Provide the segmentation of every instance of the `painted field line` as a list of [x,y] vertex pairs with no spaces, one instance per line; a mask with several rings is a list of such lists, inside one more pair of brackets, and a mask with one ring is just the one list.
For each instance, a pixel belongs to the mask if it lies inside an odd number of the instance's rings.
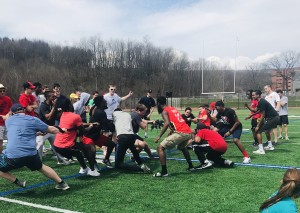
[[13,199],[3,198],[5,197],[0,197],[0,200],[12,203],[20,204],[21,205],[28,206],[36,208],[48,210],[56,212],[71,213],[79,213],[81,212],[74,211],[63,209],[58,208],[54,207],[48,206],[37,204],[21,201]]

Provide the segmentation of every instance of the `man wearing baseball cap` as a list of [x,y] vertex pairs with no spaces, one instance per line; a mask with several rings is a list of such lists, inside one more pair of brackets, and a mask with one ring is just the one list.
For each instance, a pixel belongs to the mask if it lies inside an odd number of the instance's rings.
[[32,94],[33,90],[34,89],[36,88],[32,83],[28,81],[23,84],[24,92],[25,93],[22,93],[19,99],[19,103],[23,106],[27,115],[36,116],[35,112],[34,110],[38,108],[38,105],[36,99]]
[[12,105],[12,99],[11,101],[10,97],[6,96],[6,89],[3,84],[0,84],[0,120],[0,154],[2,153],[3,147],[3,141],[5,137],[6,127],[5,129],[5,124],[4,120],[2,116],[4,116],[9,113],[10,109]]

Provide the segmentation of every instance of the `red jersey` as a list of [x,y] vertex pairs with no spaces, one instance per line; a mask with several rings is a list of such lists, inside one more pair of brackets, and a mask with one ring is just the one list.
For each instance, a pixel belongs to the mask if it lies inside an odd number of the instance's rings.
[[[76,135],[77,137],[77,131],[71,130],[70,132],[64,133],[57,133],[55,138],[54,145],[55,146],[61,148],[69,148],[75,145]],[[82,120],[80,116],[74,113],[70,112],[63,112],[61,117],[60,120],[60,127],[68,129],[82,125]]]
[[[0,99],[0,115],[5,115],[9,112],[11,107],[12,107],[13,104],[11,99],[7,96],[1,96]],[[5,124],[5,123],[1,116],[0,119],[0,126],[4,126]]]
[[222,136],[217,132],[207,129],[202,129],[198,131],[197,136],[201,138],[201,140],[203,140],[207,141],[211,148],[216,151],[225,153],[227,150],[227,144]]
[[[254,100],[254,98],[251,102],[251,108],[257,108],[258,104],[258,100]],[[260,118],[261,117],[261,113],[259,113],[253,116],[251,117],[254,119]],[[254,112],[251,112],[251,114],[254,114]]]
[[[19,99],[19,103],[25,108],[30,105],[34,105],[33,104],[36,100],[36,98],[31,94],[27,95],[24,93],[22,93]],[[35,113],[33,109],[31,112],[30,111],[29,113],[26,109],[25,113],[26,115],[35,116]]]
[[[206,126],[210,126],[210,122],[211,123],[209,116],[208,118],[208,115],[206,120],[202,120],[202,119],[198,121],[201,123],[205,125]],[[206,109],[203,109],[201,113],[199,114],[198,118],[202,117],[206,115],[207,115],[207,113]]]
[[192,131],[191,128],[187,125],[185,121],[182,117],[180,113],[174,107],[170,107],[168,106],[164,108],[164,112],[165,110],[168,114],[169,119],[171,124],[171,128],[177,132],[189,134],[193,132]]

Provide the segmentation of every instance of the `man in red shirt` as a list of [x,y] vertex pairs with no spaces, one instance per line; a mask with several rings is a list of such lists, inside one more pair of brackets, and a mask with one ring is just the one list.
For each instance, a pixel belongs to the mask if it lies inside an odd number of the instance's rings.
[[28,115],[32,116],[36,116],[35,112],[34,110],[38,108],[38,105],[36,99],[32,94],[33,90],[33,89],[37,88],[30,82],[26,82],[23,84],[24,92],[25,93],[22,93],[19,99],[19,103],[25,108],[25,114]]
[[161,114],[164,121],[164,125],[159,135],[155,140],[155,143],[157,143],[166,131],[168,127],[171,129],[171,133],[158,145],[157,149],[162,169],[161,172],[154,173],[154,177],[164,177],[168,176],[167,168],[166,163],[165,149],[171,149],[177,146],[177,149],[181,150],[189,166],[188,171],[192,171],[195,170],[191,161],[190,155],[186,147],[187,147],[189,141],[192,137],[192,131],[190,127],[186,123],[179,112],[174,108],[166,105],[166,97],[162,96],[157,98],[157,107],[159,114]]
[[200,105],[199,108],[200,111],[197,119],[198,120],[200,124],[204,124],[204,125],[209,127],[211,123],[210,116],[209,118],[208,113],[206,109],[207,107],[208,109],[208,105],[206,104],[202,104],[204,105]]
[[198,127],[198,131],[195,137],[195,142],[193,146],[195,152],[200,162],[202,164],[194,168],[199,169],[203,169],[212,167],[212,161],[216,164],[223,167],[232,167],[235,165],[232,161],[224,159],[222,156],[227,150],[227,144],[223,137],[217,132],[214,131],[209,129],[210,127],[203,124],[199,124]]
[[0,84],[0,155],[2,152],[3,148],[3,144],[4,136],[6,131],[4,119],[2,117],[9,113],[10,109],[11,108],[13,104],[11,99],[7,96],[6,95],[6,89],[3,84]]

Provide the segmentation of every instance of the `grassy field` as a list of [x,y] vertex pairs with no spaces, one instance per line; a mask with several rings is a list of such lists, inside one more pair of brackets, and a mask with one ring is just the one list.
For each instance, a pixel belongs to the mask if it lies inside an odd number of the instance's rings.
[[[26,179],[28,184],[27,190],[20,189],[4,180],[0,182],[0,212],[53,212],[53,210],[43,210],[45,206],[80,212],[201,212],[205,213],[222,212],[258,212],[259,205],[278,188],[286,167],[300,167],[300,157],[299,153],[300,143],[300,118],[290,116],[289,135],[290,141],[280,140],[274,151],[269,151],[263,156],[258,156],[251,153],[254,149],[251,145],[253,141],[249,130],[250,122],[243,119],[247,114],[247,110],[238,110],[237,113],[243,124],[244,131],[241,140],[252,158],[252,165],[241,165],[242,155],[234,144],[228,139],[229,149],[224,156],[237,163],[233,169],[218,168],[193,172],[186,172],[187,165],[183,158],[182,154],[175,150],[168,151],[167,158],[173,158],[167,161],[170,177],[164,178],[155,178],[148,174],[136,173],[126,173],[112,169],[108,169],[104,167],[100,177],[78,176],[79,164],[74,164],[66,166],[56,165],[56,161],[52,159],[49,153],[45,158],[44,163],[54,168],[66,181],[70,185],[71,189],[67,191],[58,191],[54,189],[55,184],[50,182],[38,172],[31,172],[26,169],[12,171],[21,179]],[[154,171],[160,171],[160,164],[158,159],[145,159],[146,164]],[[147,141],[151,148],[155,149],[157,145],[153,141],[158,134],[157,130],[149,131],[149,137]],[[14,203],[16,200],[36,204],[43,205],[39,208]],[[300,116],[300,109],[290,109],[289,114]],[[191,151],[192,157],[195,161],[193,165],[198,165],[195,154]],[[159,119],[159,115],[155,114],[152,118]],[[295,201],[300,208],[300,200]],[[3,197],[10,200],[2,201]],[[139,134],[143,136],[143,130]],[[125,159],[129,161],[129,156]]]

